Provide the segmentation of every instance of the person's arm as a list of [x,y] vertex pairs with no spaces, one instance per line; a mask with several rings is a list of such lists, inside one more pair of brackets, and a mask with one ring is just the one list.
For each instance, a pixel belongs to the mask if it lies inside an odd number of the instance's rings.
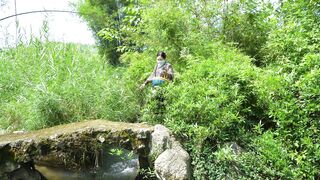
[[149,83],[151,82],[155,75],[157,67],[157,66],[156,64],[153,71],[149,76],[140,87],[140,88],[144,88],[144,86],[145,86]]
[[156,64],[152,72],[144,83],[145,84],[147,84],[152,81],[153,78],[155,77],[157,69],[157,65]]
[[174,75],[174,73],[173,68],[171,64],[169,64],[167,70],[166,74],[167,72],[167,79],[173,81]]

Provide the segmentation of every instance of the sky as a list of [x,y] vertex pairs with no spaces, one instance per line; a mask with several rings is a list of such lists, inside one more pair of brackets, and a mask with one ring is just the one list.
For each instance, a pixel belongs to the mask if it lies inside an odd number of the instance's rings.
[[[30,14],[18,16],[19,27],[18,30],[20,35],[19,39],[26,41],[29,39],[31,34],[36,37],[40,37],[40,32],[42,28],[44,20],[47,20],[49,28],[49,39],[53,41],[68,42],[72,42],[84,44],[94,44],[94,40],[91,32],[85,22],[79,17],[75,14],[67,13],[36,13],[34,14]],[[17,9],[17,13],[38,10],[75,10],[70,4],[80,0],[16,0]],[[7,47],[14,46],[16,41],[16,27],[15,18],[10,18],[0,22],[0,47]],[[0,19],[7,16],[15,14],[14,0],[0,0]]]

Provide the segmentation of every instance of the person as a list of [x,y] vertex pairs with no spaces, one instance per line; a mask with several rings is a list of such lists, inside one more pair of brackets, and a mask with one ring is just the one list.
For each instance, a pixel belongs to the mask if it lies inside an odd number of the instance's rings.
[[158,87],[162,85],[167,81],[173,81],[174,75],[173,67],[172,66],[166,59],[166,53],[162,51],[161,51],[157,53],[157,63],[155,66],[153,71],[150,75],[144,82],[140,87],[141,89],[145,87],[148,83],[152,83],[153,88],[154,87]]

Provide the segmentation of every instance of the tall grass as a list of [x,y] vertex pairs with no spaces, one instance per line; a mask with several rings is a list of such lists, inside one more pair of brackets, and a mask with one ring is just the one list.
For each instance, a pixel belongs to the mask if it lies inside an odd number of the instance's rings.
[[134,120],[138,109],[137,101],[131,91],[122,86],[123,82],[119,80],[123,72],[122,68],[113,68],[108,66],[100,57],[94,48],[90,46],[49,42],[45,42],[35,39],[28,45],[20,45],[15,48],[5,50],[0,52],[0,128],[10,131],[20,129],[29,130],[42,128],[59,124],[89,119],[102,118],[115,121]]

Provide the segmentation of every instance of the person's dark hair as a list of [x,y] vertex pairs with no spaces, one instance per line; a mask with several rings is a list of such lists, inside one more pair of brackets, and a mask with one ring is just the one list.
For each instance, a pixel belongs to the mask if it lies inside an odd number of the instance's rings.
[[157,57],[161,56],[163,59],[166,59],[166,53],[162,51],[161,51],[157,53]]

